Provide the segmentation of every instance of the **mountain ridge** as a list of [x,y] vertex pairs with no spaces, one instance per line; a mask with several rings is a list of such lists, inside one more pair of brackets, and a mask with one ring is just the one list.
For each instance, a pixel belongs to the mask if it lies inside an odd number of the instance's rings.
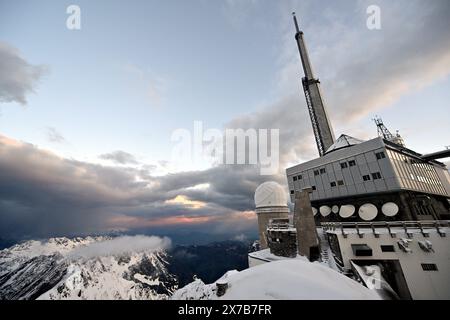
[[[82,238],[51,238],[46,241],[40,241],[30,240],[0,251],[0,299],[8,300],[15,299],[167,299],[178,287],[175,277],[168,272],[165,248],[152,248],[138,252],[126,251],[119,253],[84,257],[82,249],[88,249],[94,244],[108,245],[109,242],[113,242],[116,238],[99,236]],[[146,274],[141,274],[142,269]]]
[[0,300],[23,299],[168,299],[178,288],[190,283],[194,278],[200,278],[206,282],[213,282],[230,269],[246,269],[247,263],[248,243],[233,240],[211,243],[207,245],[181,245],[169,247],[170,240],[164,238],[143,236],[94,236],[67,238],[63,237],[25,241],[0,251]]

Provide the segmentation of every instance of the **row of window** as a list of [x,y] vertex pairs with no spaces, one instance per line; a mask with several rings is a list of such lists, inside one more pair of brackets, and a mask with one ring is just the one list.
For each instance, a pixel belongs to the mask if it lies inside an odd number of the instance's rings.
[[351,167],[356,166],[356,161],[354,160],[350,160],[347,162],[340,163],[341,169],[344,169],[349,167],[349,166]]
[[[353,244],[351,245],[354,255],[357,256],[372,256],[372,249],[366,244]],[[381,251],[384,252],[395,252],[395,249],[393,245],[380,245]]]
[[[371,173],[371,177],[370,175],[363,175],[363,180],[366,181],[370,181],[372,175],[372,179],[375,180],[381,179],[382,177],[380,172],[374,172],[376,173]],[[342,186],[344,185],[344,181],[342,180],[338,180],[337,182],[334,181],[329,183],[331,187]],[[314,191],[316,190],[316,186],[311,186],[312,190]],[[291,190],[291,194],[294,194],[295,190]],[[295,176],[293,179],[295,181],[297,180]]]
[[[338,180],[337,183],[337,185],[342,186],[344,185],[344,181],[342,180]],[[332,187],[336,187],[336,182],[331,182],[330,185]]]
[[[354,160],[349,160],[347,164],[347,162],[340,163],[341,168],[344,169],[349,167],[349,166],[351,167],[356,165],[356,161]],[[385,153],[383,152],[378,152],[376,153],[375,153],[377,160],[380,160],[386,158]]]
[[326,169],[325,168],[321,168],[318,170],[314,170],[314,175],[317,176],[320,174],[324,174],[326,173]]
[[382,177],[380,172],[374,172],[376,173],[371,173],[371,176],[370,175],[363,175],[363,181],[370,181],[372,175],[372,179],[375,180],[381,179]]
[[[356,161],[354,160],[350,160],[347,162],[340,163],[340,165],[342,169],[350,167],[356,166]],[[314,170],[314,175],[317,176],[321,174],[325,174],[326,173],[326,169],[324,168],[319,168],[321,169]],[[298,177],[298,180],[302,179],[302,177],[300,174]],[[295,182],[297,180],[295,176],[294,179]]]
[[[354,160],[349,160],[348,162],[344,162],[340,163],[341,169],[344,169],[350,167],[356,166],[356,161]],[[326,169],[324,168],[319,168],[321,169],[314,170],[314,176],[317,176],[321,174],[325,174],[326,173]],[[379,152],[375,154],[378,160],[386,158],[384,152]],[[293,181],[301,180],[303,175],[293,176]],[[376,179],[380,179],[378,178],[373,178]],[[370,180],[370,176],[369,178],[368,180]],[[367,180],[363,180],[366,181],[368,181]]]

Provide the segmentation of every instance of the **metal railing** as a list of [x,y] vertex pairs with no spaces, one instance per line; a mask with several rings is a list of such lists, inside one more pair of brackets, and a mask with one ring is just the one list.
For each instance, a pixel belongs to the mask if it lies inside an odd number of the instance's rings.
[[428,235],[427,229],[435,229],[440,236],[445,236],[445,232],[441,228],[450,228],[450,220],[432,220],[430,221],[401,221],[367,222],[322,222],[321,225],[324,231],[333,231],[340,230],[345,237],[347,234],[344,229],[351,229],[356,230],[358,235],[362,235],[359,229],[370,229],[375,236],[379,236],[377,229],[387,229],[389,233],[392,237],[395,237],[395,232],[394,228],[398,228],[403,229],[405,233],[409,236],[412,229],[418,229],[426,238]]

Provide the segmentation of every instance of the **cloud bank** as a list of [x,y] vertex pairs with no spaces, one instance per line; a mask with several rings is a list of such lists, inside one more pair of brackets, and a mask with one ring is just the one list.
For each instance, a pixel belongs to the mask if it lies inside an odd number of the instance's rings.
[[84,258],[88,259],[101,256],[111,256],[132,253],[148,252],[149,253],[170,248],[171,244],[171,240],[166,237],[162,238],[154,236],[135,235],[137,236],[122,236],[107,240],[92,243],[82,247],[78,247],[71,251],[68,255],[69,258]]
[[[17,141],[0,135],[0,235],[5,236],[21,236],[30,235],[41,236],[89,233],[110,229],[134,229],[167,226],[194,226],[198,225],[202,228],[209,223],[208,231],[224,232],[235,229],[247,228],[254,222],[252,213],[253,203],[253,191],[263,180],[256,168],[229,166],[216,167],[205,171],[188,172],[154,177],[147,170],[127,167],[110,167],[63,158],[30,144]],[[203,184],[208,184],[208,188],[194,188]]]

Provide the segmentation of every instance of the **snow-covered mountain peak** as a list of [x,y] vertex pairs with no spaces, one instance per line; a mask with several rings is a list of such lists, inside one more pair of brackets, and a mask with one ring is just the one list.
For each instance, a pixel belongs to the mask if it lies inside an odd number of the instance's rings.
[[166,299],[177,287],[176,278],[167,271],[166,250],[170,244],[170,240],[165,238],[141,236],[105,237],[100,236],[81,238],[52,238],[45,241],[27,241],[0,251],[0,299],[156,299]]

